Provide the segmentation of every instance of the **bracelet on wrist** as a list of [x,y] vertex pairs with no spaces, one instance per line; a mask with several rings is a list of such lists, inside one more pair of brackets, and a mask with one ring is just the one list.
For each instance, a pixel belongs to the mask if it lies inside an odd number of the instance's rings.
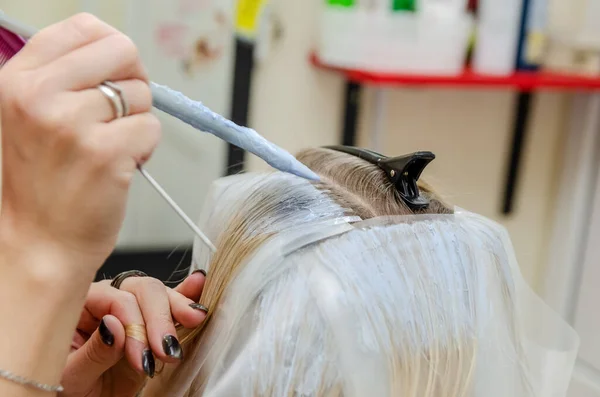
[[26,378],[12,373],[6,370],[0,369],[0,378],[7,380],[20,385],[48,392],[61,392],[65,389],[60,385],[49,385],[45,384],[32,380]]

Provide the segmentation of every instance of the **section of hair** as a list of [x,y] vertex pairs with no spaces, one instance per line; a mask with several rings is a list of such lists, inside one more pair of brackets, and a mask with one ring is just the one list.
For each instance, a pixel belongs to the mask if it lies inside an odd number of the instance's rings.
[[[208,374],[203,363],[197,361],[207,355],[202,349],[219,329],[213,320],[215,313],[220,311],[222,297],[231,281],[244,267],[247,260],[273,237],[282,231],[321,220],[339,218],[345,215],[353,214],[365,219],[381,216],[406,215],[413,213],[405,204],[383,171],[373,164],[347,154],[325,149],[310,149],[299,154],[298,158],[321,177],[322,181],[315,185],[296,177],[280,173],[237,176],[236,182],[219,195],[218,201],[211,203],[211,212],[203,226],[216,243],[217,251],[210,264],[201,303],[209,309],[207,320],[196,330],[179,330],[187,360],[175,370],[167,369],[160,380],[154,380],[150,388],[152,396],[164,395],[197,397],[201,395]],[[422,213],[445,214],[452,212],[425,183],[419,182],[423,194],[431,200],[430,206]],[[332,384],[322,396],[333,396],[342,395],[340,385]],[[275,394],[261,392],[254,396],[280,396]],[[260,316],[264,308],[256,309],[256,315]],[[315,374],[320,377],[329,378],[328,374]]]
[[[415,213],[408,208],[398,192],[384,172],[377,166],[355,156],[333,150],[320,148],[306,150],[299,153],[297,158],[319,175],[322,179],[322,187],[331,191],[333,197],[345,206],[354,209],[356,213],[364,219],[381,216],[405,215]],[[417,213],[424,213],[439,214],[452,213],[451,207],[445,205],[442,201],[425,182],[419,180],[418,184],[422,195],[430,199],[430,206]]]
[[[515,304],[515,284],[510,267],[511,256],[496,229],[474,217],[464,216],[361,228],[304,248],[277,260],[283,272],[264,284],[252,287],[237,283],[224,295],[238,302],[232,303],[226,299],[218,304],[215,318],[188,346],[191,352],[159,395],[198,397],[215,390],[215,383],[220,383],[218,396],[259,397],[304,396],[324,397],[361,396],[453,397],[464,396],[534,396],[527,357],[521,345],[523,339],[517,318],[527,311]],[[255,249],[263,253],[273,249],[266,243]],[[250,259],[253,268],[265,266],[258,259]]]

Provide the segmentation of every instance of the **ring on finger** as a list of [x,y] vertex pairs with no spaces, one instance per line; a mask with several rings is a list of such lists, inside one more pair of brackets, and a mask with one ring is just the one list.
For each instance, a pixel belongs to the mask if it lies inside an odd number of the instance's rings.
[[121,102],[122,106],[122,112],[123,116],[121,117],[127,117],[129,114],[129,105],[125,97],[123,89],[117,84],[111,81],[104,81],[103,85],[110,88],[116,92]]
[[129,106],[124,96],[123,91],[118,85],[110,81],[106,81],[97,87],[100,91],[110,102],[113,108],[114,114],[114,118],[117,119],[128,116],[129,111]]
[[148,344],[147,334],[146,330],[146,326],[143,324],[131,324],[126,326],[125,327],[125,331],[126,337],[130,337],[146,345]]
[[130,277],[147,277],[149,276],[145,273],[141,271],[137,270],[132,270],[124,272],[123,272],[119,274],[112,280],[110,286],[120,290],[120,287],[124,280]]

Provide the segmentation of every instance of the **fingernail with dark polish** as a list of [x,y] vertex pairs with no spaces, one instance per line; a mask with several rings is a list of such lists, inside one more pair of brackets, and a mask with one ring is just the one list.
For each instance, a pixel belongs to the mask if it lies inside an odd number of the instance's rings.
[[191,274],[200,273],[202,273],[206,278],[207,272],[205,270],[201,269],[197,270],[196,270]]
[[207,309],[204,305],[197,303],[193,303],[189,305],[192,309],[203,311],[206,313],[208,313],[208,307]]
[[114,336],[105,323],[104,320],[101,320],[99,328],[99,332],[102,340],[105,345],[112,346],[114,343]]
[[170,357],[175,358],[180,360],[183,359],[183,352],[180,345],[178,341],[175,337],[171,335],[166,335],[163,339],[162,343],[164,352]]
[[152,350],[147,349],[143,351],[142,356],[142,366],[144,371],[147,375],[149,378],[153,378],[155,374],[155,362],[154,357],[151,351]]

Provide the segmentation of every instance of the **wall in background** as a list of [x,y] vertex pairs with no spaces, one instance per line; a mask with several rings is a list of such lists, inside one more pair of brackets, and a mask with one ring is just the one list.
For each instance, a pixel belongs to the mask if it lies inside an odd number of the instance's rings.
[[[84,0],[89,4],[89,10],[106,20],[126,10],[126,17],[122,29],[138,44],[141,56],[153,81],[170,86],[190,97],[199,99],[212,109],[223,114],[228,114],[231,100],[233,56],[233,0],[204,0],[200,1],[178,0],[130,0],[118,2],[109,8],[106,1]],[[163,125],[163,138],[157,150],[146,167],[177,202],[185,212],[195,219],[199,216],[200,206],[212,181],[222,176],[226,165],[226,143],[211,135],[200,132],[161,112],[156,111]],[[120,246],[124,248],[166,248],[191,243],[193,236],[189,229],[143,178],[137,176],[132,190],[128,217],[121,235]]]
[[[55,0],[49,1],[27,0],[19,2],[1,0],[0,6],[5,12],[40,28],[83,10],[91,12],[130,35],[138,46],[151,78],[158,83],[165,84],[191,97],[200,99],[217,112],[229,114],[233,59],[232,32],[233,0],[174,1],[150,0]],[[199,216],[200,208],[211,181],[222,176],[226,165],[226,143],[210,135],[201,133],[171,117],[156,111],[163,124],[163,139],[146,168],[193,219]],[[189,229],[141,176],[137,175],[132,186],[127,214],[117,247],[124,250],[168,249],[182,245],[191,245],[194,236]],[[208,60],[194,50],[206,44],[214,46],[209,49],[218,55]]]
[[[565,129],[568,94],[542,93],[537,95],[524,156],[523,168],[514,214],[508,219],[500,216],[505,168],[511,142],[512,114],[516,93],[504,91],[466,91],[400,88],[389,92],[383,154],[394,155],[420,150],[432,150],[438,157],[423,174],[454,204],[495,219],[507,226],[512,237],[525,278],[537,288],[544,272],[545,254],[551,227],[557,173],[561,160],[562,133]],[[341,135],[343,80],[332,73],[314,70],[306,59],[314,42],[319,3],[314,1],[275,0],[274,13],[281,19],[284,30],[282,41],[275,45],[269,59],[256,66],[253,97],[251,105],[251,124],[269,139],[293,152],[305,147],[336,143]],[[368,148],[372,98],[367,90],[363,103],[359,144]],[[250,169],[267,169],[261,160],[251,156]]]
[[[383,144],[385,154],[393,155],[421,149],[435,151],[437,158],[424,175],[454,204],[499,220],[509,228],[525,276],[536,288],[542,276],[554,202],[556,173],[559,167],[567,97],[561,94],[545,93],[538,95],[528,141],[515,214],[509,219],[499,218],[505,163],[510,144],[511,118],[515,93],[500,91],[467,91],[400,89],[389,92],[386,126],[387,132]],[[274,12],[283,22],[283,38],[276,43],[266,61],[256,65],[251,106],[251,125],[269,139],[293,152],[305,147],[336,143],[341,132],[343,81],[337,76],[313,69],[306,60],[315,36],[318,1],[274,0]],[[42,2],[38,0],[0,0],[0,9],[38,26],[44,26],[78,11],[81,5],[78,0],[55,0]],[[192,214],[198,213],[202,202],[196,190],[186,188],[197,182],[193,173],[174,168],[166,168],[156,167],[161,179],[172,178],[173,196],[190,208]],[[124,7],[117,0],[103,1],[103,17],[121,28],[125,22],[121,13]],[[162,209],[155,214],[152,222],[168,232],[172,228],[183,228],[173,214]],[[368,90],[365,97],[366,111],[361,114],[360,145],[369,146],[370,96]],[[266,169],[262,161],[250,156],[249,169]],[[143,202],[149,193],[133,193],[132,203]],[[169,163],[176,152],[166,150],[161,164]],[[204,92],[199,97],[207,101],[216,92]],[[179,133],[177,124],[172,124],[169,133]],[[163,235],[158,232],[149,242]],[[167,246],[175,241],[165,240]]]

